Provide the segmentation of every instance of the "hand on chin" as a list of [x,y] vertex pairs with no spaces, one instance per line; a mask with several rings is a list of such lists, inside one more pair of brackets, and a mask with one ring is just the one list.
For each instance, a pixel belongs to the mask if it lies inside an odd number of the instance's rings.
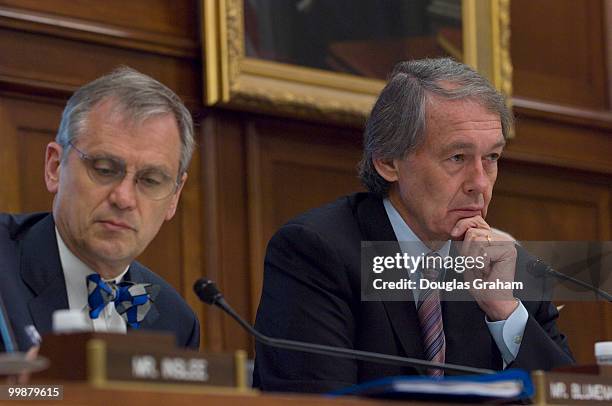
[[[480,215],[459,220],[451,232],[451,236],[454,240],[463,241],[460,245],[460,255],[473,258],[481,257],[486,259],[484,269],[476,269],[465,273],[464,279],[473,284],[475,277],[485,282],[513,282],[515,278],[517,253],[514,240],[503,234],[495,231],[487,224]],[[509,290],[471,290],[472,295],[490,320],[502,320],[507,318],[516,307],[517,303],[513,296],[513,291]]]

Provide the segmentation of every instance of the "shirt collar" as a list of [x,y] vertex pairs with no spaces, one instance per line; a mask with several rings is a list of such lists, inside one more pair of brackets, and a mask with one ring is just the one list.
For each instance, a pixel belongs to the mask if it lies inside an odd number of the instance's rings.
[[[66,286],[66,295],[68,298],[68,308],[73,309],[80,310],[87,313],[89,308],[87,300],[89,295],[87,287],[87,276],[96,273],[75,255],[65,244],[55,226],[55,234],[57,238],[57,247],[59,252],[61,265],[64,272],[64,279]],[[125,333],[126,329],[126,324],[116,310],[114,305],[105,308],[103,313],[95,320],[90,320],[93,331],[111,331]],[[120,283],[128,270],[129,264],[123,272],[116,277],[110,280],[116,283]]]
[[[431,251],[409,227],[395,208],[388,198],[384,198],[383,202],[387,215],[394,231],[396,237],[402,248],[402,250],[410,255],[417,256],[424,254],[430,253]],[[448,256],[450,251],[451,241],[447,240],[441,248],[435,251],[437,253],[444,258]],[[400,244],[403,242],[410,242],[410,244]]]
[[[95,272],[75,255],[70,250],[66,245],[56,226],[55,229],[55,234],[57,238],[57,246],[59,253],[65,280],[67,287],[73,286],[73,281],[79,284],[85,285],[85,278]],[[123,272],[122,272],[115,278],[109,280],[105,279],[103,280],[107,282],[112,281],[116,283],[120,283],[127,272],[129,268],[129,264]]]

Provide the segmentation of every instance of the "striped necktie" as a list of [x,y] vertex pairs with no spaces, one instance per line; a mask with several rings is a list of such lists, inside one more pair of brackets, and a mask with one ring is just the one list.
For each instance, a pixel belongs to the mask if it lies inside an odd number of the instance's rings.
[[[440,363],[445,363],[445,353],[446,345],[444,333],[440,297],[440,291],[437,289],[420,290],[417,311],[424,343],[425,353],[427,360]],[[432,266],[423,268],[422,277],[431,281],[435,281],[439,280],[441,271]],[[443,376],[445,372],[441,369],[428,369],[428,374],[432,376]],[[426,258],[426,265],[432,265],[433,259],[441,256],[435,254],[429,254]],[[436,262],[440,260],[436,259]]]

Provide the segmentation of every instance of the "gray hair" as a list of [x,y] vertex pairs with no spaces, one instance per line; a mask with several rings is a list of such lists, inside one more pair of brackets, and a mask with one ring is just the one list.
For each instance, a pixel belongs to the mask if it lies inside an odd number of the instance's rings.
[[63,112],[59,129],[55,141],[62,146],[66,152],[71,141],[83,135],[87,124],[88,114],[101,102],[110,100],[116,104],[113,108],[135,122],[141,122],[148,118],[159,115],[172,114],[176,120],[180,135],[181,143],[181,151],[179,163],[179,177],[187,170],[195,145],[193,130],[193,121],[190,113],[181,100],[172,90],[156,80],[131,68],[123,66],[81,87],[70,97]]
[[424,142],[426,131],[426,106],[432,95],[450,100],[465,99],[474,101],[493,113],[499,114],[504,138],[507,138],[512,127],[513,117],[505,102],[504,96],[500,93],[483,77],[468,66],[448,58],[406,61],[398,63],[394,69],[387,84],[377,100],[367,121],[364,136],[363,156],[359,166],[359,177],[369,191],[385,196],[388,192],[390,185],[375,169],[372,159],[402,159]]

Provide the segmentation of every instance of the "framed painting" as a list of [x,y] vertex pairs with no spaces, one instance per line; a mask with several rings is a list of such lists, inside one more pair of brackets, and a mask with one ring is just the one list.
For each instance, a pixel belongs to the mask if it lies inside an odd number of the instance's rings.
[[469,64],[489,78],[495,86],[509,96],[511,92],[512,68],[509,49],[510,0],[389,0],[382,2],[359,0],[201,0],[202,42],[205,80],[204,99],[205,104],[300,118],[356,125],[363,123],[394,64],[400,61],[427,57],[450,56]]

